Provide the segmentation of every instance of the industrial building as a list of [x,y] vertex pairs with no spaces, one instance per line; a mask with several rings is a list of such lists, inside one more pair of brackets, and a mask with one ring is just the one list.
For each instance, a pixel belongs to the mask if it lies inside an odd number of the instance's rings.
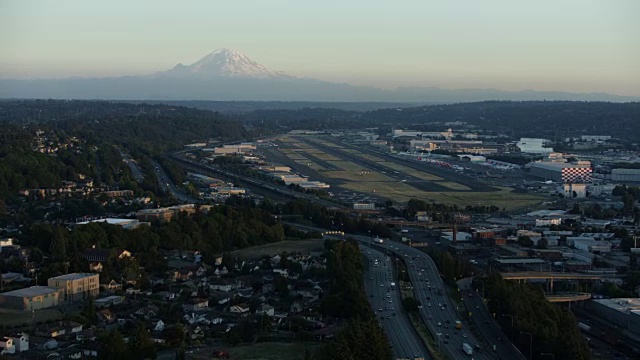
[[548,154],[553,152],[553,149],[549,147],[544,147],[549,141],[545,139],[533,138],[521,138],[519,142],[515,144],[517,148],[518,147],[522,153],[541,154]]
[[640,182],[640,169],[611,169],[611,181],[628,182]]
[[0,307],[14,309],[29,311],[52,307],[59,305],[61,298],[61,290],[57,288],[42,286],[32,286],[30,287],[7,292],[0,294]]
[[536,162],[528,164],[531,175],[548,180],[559,181],[565,183],[571,183],[584,184],[591,183],[592,179],[592,172],[591,163],[588,161],[579,161],[576,163],[570,163],[545,161],[543,162]]
[[608,321],[615,324],[620,327],[628,330],[640,336],[640,298],[613,298],[611,299],[595,299],[590,302],[589,309]]
[[182,212],[189,214],[193,214],[199,209],[204,212],[208,212],[212,205],[201,205],[197,206],[194,204],[186,204],[182,205],[178,205],[170,207],[149,209],[144,209],[136,212],[136,217],[141,221],[155,221],[166,222],[170,221],[173,217]]
[[356,210],[375,210],[375,203],[354,203],[353,205],[353,209]]
[[392,138],[403,137],[412,137],[435,138],[442,138],[449,139],[453,138],[453,133],[451,127],[445,131],[441,132],[429,132],[409,130],[396,129],[392,130]]
[[61,290],[61,298],[65,301],[76,301],[85,299],[91,297],[96,297],[99,292],[99,275],[91,273],[73,273],[54,277],[48,279],[48,286],[54,288]]

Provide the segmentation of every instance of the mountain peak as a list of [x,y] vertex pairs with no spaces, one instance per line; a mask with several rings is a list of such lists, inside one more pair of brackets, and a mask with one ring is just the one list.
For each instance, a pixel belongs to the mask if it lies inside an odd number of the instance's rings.
[[293,76],[284,73],[271,70],[260,64],[234,49],[225,48],[221,48],[213,51],[194,63],[188,66],[179,64],[170,70],[163,72],[162,75],[181,77],[193,77],[204,78],[227,77],[254,78],[293,78]]

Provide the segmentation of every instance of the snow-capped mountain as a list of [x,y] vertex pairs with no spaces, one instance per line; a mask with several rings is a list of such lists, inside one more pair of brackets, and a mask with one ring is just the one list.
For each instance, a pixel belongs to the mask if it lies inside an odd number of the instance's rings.
[[282,78],[296,78],[283,72],[274,71],[252,60],[245,55],[233,49],[222,48],[212,52],[191,65],[178,64],[172,69],[158,73],[156,75],[181,78],[186,77],[193,77],[205,79],[223,77],[227,78],[232,77],[265,79]]
[[562,92],[536,91],[509,92],[493,89],[472,89],[402,88],[391,90],[324,81],[289,75],[285,73],[271,70],[232,49],[217,49],[191,65],[178,64],[171,69],[150,75],[97,78],[44,79],[30,80],[0,79],[0,98],[65,98],[88,99],[151,100],[236,100],[281,101],[348,101],[455,102],[492,100],[531,100],[638,101],[638,98],[596,93],[580,94]]

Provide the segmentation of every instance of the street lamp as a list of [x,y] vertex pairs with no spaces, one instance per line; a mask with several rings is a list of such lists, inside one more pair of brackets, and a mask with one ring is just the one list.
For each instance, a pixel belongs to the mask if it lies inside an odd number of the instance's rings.
[[484,281],[480,279],[475,279],[478,281],[482,283],[482,298],[484,302],[485,296],[485,285]]
[[532,358],[532,334],[527,332],[520,332],[520,334],[524,334],[529,335],[530,339],[529,355],[529,360],[533,359]]
[[540,353],[541,356],[551,356],[552,360],[555,360],[555,357],[553,353]]
[[511,326],[509,330],[510,330],[510,334],[512,332],[514,323],[513,322],[513,318],[512,314],[500,314],[500,315],[505,317],[508,316],[511,320]]

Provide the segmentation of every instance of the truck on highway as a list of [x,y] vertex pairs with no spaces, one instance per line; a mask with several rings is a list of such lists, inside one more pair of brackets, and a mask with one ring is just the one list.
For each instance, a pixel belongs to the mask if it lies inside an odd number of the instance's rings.
[[462,330],[462,325],[461,321],[457,320],[459,321],[455,321],[455,328],[460,330],[461,328]]
[[591,329],[592,328],[588,325],[581,322],[578,322],[578,325],[579,329],[585,332],[589,332]]
[[463,351],[468,355],[473,355],[473,347],[467,343],[463,343],[462,346]]
[[376,243],[381,244],[383,243],[383,239],[377,237],[372,240]]
[[396,282],[391,282],[390,285],[393,289],[394,288],[396,284],[394,283]]

